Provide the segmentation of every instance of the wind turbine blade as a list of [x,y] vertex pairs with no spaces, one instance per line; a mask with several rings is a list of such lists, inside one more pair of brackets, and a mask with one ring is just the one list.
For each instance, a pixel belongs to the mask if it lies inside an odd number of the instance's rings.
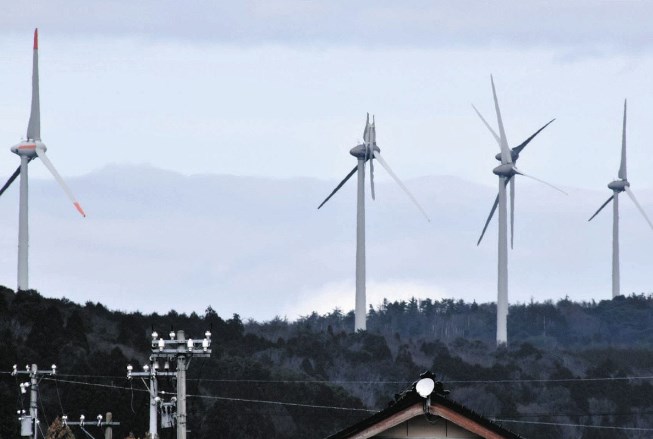
[[552,184],[540,179],[535,177],[531,175],[525,174],[520,170],[515,167],[513,167],[514,171],[518,174],[527,177],[544,184],[566,195],[568,195],[565,191],[557,187]]
[[20,165],[16,170],[10,177],[4,185],[0,190],[0,196],[8,189],[15,179],[19,176],[20,172]]
[[[367,154],[370,164],[370,175],[371,191],[372,199],[375,200],[374,174],[374,167],[373,163],[374,157],[374,148],[376,144],[376,137],[375,118],[374,114],[372,123],[370,127],[369,136],[369,143],[370,144],[366,145],[368,153]],[[368,117],[369,120],[369,114]]]
[[372,199],[375,200],[375,195],[374,176],[374,166],[373,164],[374,158],[372,155],[369,160],[370,164],[370,175],[371,193]]
[[497,196],[492,207],[489,215],[486,221],[482,232],[477,242],[477,246],[479,245],[482,240],[491,220],[497,208],[499,201],[499,195],[497,195]]
[[349,178],[355,174],[358,168],[356,165],[350,172],[336,187],[329,195],[318,207],[319,210],[346,182]]
[[27,132],[27,139],[32,140],[41,140],[40,131],[40,110],[39,87],[38,56],[38,29],[35,29],[34,34],[33,63],[32,90],[31,112]]
[[511,249],[513,249],[514,239],[514,219],[515,197],[515,179],[510,176],[510,224],[511,234],[510,239],[511,245]]
[[624,103],[623,129],[622,134],[622,143],[621,162],[619,170],[618,177],[623,180],[627,180],[627,173],[626,150],[626,133],[627,111],[627,100],[625,100]]
[[501,148],[501,141],[498,135],[497,134],[481,114],[477,108],[473,105],[472,106],[476,113],[491,133],[495,139],[500,148]]
[[42,161],[46,167],[51,173],[62,188],[66,194],[73,203],[74,206],[77,210],[82,216],[87,217],[84,211],[72,193],[72,192],[66,184],[60,175],[54,167],[45,153],[42,149],[37,147],[36,152],[38,156]]
[[625,188],[626,192],[629,196],[640,212],[651,228],[652,230],[653,228],[653,224],[637,200],[634,194],[631,189],[627,186]]
[[614,195],[612,195],[607,201],[603,203],[600,207],[588,220],[588,222],[592,220],[593,218],[597,216],[598,213],[614,199]]
[[500,141],[501,154],[502,160],[502,164],[512,163],[511,155],[506,136],[499,105],[495,87],[492,75],[491,77],[491,81],[494,100],[496,114],[499,127]]
[[553,119],[547,123],[538,130],[518,146],[513,148],[513,151],[520,153],[533,139],[535,137],[543,130],[554,121],[556,120],[554,119]]
[[367,113],[366,123],[363,136],[364,143],[368,143],[369,141],[369,132],[370,128],[369,119],[369,113]]
[[382,157],[378,151],[373,151],[374,156],[396,182],[404,191],[417,207],[427,220],[430,222],[430,219],[422,207],[415,198],[410,192],[407,188],[396,175]]

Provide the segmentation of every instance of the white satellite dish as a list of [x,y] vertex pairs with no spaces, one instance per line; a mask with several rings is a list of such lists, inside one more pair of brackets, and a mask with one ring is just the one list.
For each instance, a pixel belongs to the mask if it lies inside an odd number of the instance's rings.
[[422,378],[416,383],[415,388],[417,392],[421,397],[426,398],[433,392],[435,386],[435,382],[430,378]]

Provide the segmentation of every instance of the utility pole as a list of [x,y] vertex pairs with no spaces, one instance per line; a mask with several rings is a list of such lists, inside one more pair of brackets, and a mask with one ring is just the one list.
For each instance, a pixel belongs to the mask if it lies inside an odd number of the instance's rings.
[[21,393],[26,393],[28,388],[30,389],[30,415],[22,414],[19,418],[21,425],[21,436],[33,437],[33,439],[37,439],[38,425],[38,387],[41,377],[46,376],[52,376],[56,374],[56,365],[53,364],[50,371],[39,371],[36,363],[30,366],[26,365],[26,371],[18,371],[17,365],[13,365],[12,376],[21,375],[29,375],[31,381],[20,383]]
[[177,366],[177,439],[186,439],[187,426],[186,403],[186,372],[192,357],[210,357],[211,332],[206,330],[205,334],[205,338],[199,340],[190,338],[186,339],[183,329],[176,332],[172,331],[169,334],[170,340],[159,338],[156,332],[152,332],[152,359],[162,359],[168,362],[172,360],[176,360]]
[[149,377],[149,393],[150,397],[149,404],[149,432],[152,439],[157,439],[158,435],[157,418],[157,404],[159,400],[158,395],[158,376],[174,376],[177,374],[168,371],[169,367],[168,362],[166,362],[165,371],[161,372],[159,370],[159,364],[157,360],[153,360],[150,356],[150,365],[143,365],[143,372],[133,372],[133,367],[130,365],[127,366],[127,378],[140,377],[142,378]]

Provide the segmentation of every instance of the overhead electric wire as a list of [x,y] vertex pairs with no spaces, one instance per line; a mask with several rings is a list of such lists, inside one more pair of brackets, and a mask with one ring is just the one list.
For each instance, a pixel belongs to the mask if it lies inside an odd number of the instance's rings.
[[[605,377],[573,378],[553,378],[503,379],[467,380],[443,380],[443,384],[509,384],[532,383],[562,383],[585,382],[620,381],[638,381],[653,380],[653,375],[648,375],[644,376]],[[410,385],[409,381],[375,380],[298,380],[244,379],[201,378],[201,380],[207,382],[230,383],[248,383],[271,384],[377,384],[382,385],[389,384]],[[56,374],[59,376],[68,377],[91,378],[122,379],[126,379],[126,376],[93,375],[85,374],[81,375],[75,374]],[[66,382],[64,379],[60,382]]]
[[46,424],[46,425],[50,426],[50,423],[46,414],[46,412],[43,403],[43,399],[41,396],[40,390],[40,386],[37,387],[38,400],[40,404],[43,415],[44,420],[45,418]]
[[122,376],[106,375],[102,375],[82,374],[67,374],[57,373],[58,376],[67,377],[87,377],[104,378],[123,379],[127,377],[123,375]]
[[632,416],[649,415],[653,414],[653,411],[638,411],[640,412],[616,413],[607,412],[581,413],[523,413],[511,415],[514,417],[522,418],[535,417],[582,417],[605,416]]
[[[343,407],[276,401],[252,399],[227,397],[210,395],[198,395],[188,394],[187,397],[248,403],[265,404],[331,410],[338,410],[342,411],[376,413],[380,410],[373,409]],[[514,419],[504,419],[494,418],[492,421],[502,423],[514,423],[568,427],[603,429],[631,431],[653,431],[653,428],[631,427],[606,426],[586,424],[562,423],[539,421],[530,421]],[[104,384],[65,380],[60,381],[75,384],[85,385],[122,390],[126,390],[146,392],[146,390]],[[515,415],[518,416],[605,416],[618,415],[620,414],[602,413],[590,413],[581,415],[545,414],[533,414]],[[633,413],[633,415],[649,414],[653,413]],[[43,377],[46,380],[52,380],[52,378]],[[171,392],[160,392],[164,394]]]
[[359,408],[352,408],[331,406],[308,404],[295,403],[278,401],[261,400],[238,398],[204,395],[191,395],[187,394],[186,396],[192,398],[198,398],[220,400],[254,403],[268,404],[292,406],[300,407],[324,409],[342,410],[351,411],[360,411],[374,413],[378,412],[378,410]]
[[[642,380],[653,380],[653,376],[638,376],[634,377],[608,377],[586,378],[548,379],[514,379],[492,380],[445,380],[443,384],[490,384],[513,383],[534,383],[567,382],[617,381]],[[295,383],[302,384],[308,384],[312,383],[321,384],[400,384],[409,385],[411,382],[403,381],[365,380],[271,380],[249,379],[217,379],[203,378],[202,380],[208,382],[241,383],[268,383],[291,384]]]
[[40,431],[41,435],[44,439],[46,438],[46,435],[44,434],[41,426],[40,423],[37,422],[38,430]]
[[[94,386],[99,387],[115,389],[122,390],[131,390],[141,392],[148,392],[147,390],[141,389],[133,389],[130,387],[125,387],[108,384],[96,383],[86,382],[82,381],[66,380],[57,380],[60,382],[70,384],[74,384]],[[52,381],[52,378],[45,377],[42,379]]]
[[62,402],[60,394],[58,387],[58,381],[55,377],[54,379],[56,392],[61,411],[61,415],[65,413]]
[[81,425],[79,425],[80,429],[88,436],[92,439],[96,439]]
[[[197,375],[196,384],[196,392],[198,393],[200,392],[199,387],[202,371],[206,363],[206,359],[202,357],[202,361]],[[205,418],[201,418],[200,421],[198,429],[201,430],[203,426]]]
[[[133,406],[133,398],[134,394],[133,393],[133,384],[131,380],[130,381],[130,385],[131,395],[130,404],[131,410],[133,414],[137,414],[136,413]],[[148,391],[147,389],[148,393],[149,393],[149,388]]]
[[627,427],[607,426],[584,424],[562,423],[545,422],[533,421],[525,421],[509,419],[493,419],[494,422],[519,423],[524,424],[547,425],[551,426],[572,427],[590,428],[599,429],[621,430],[630,431],[653,431],[653,428],[633,427]]
[[516,379],[494,380],[449,380],[445,381],[445,384],[454,383],[464,384],[465,383],[480,384],[489,383],[487,384],[514,383],[552,383],[575,382],[585,382],[608,381],[620,381],[643,380],[653,380],[653,376],[643,376],[639,377],[607,377],[585,378],[548,379]]
[[[356,411],[377,412],[378,410],[365,409],[359,408],[352,408],[328,406],[295,403],[276,401],[272,401],[248,399],[206,395],[195,395],[191,394],[186,397],[204,398],[208,399],[227,400],[243,402],[263,403],[294,406],[302,407],[344,410]],[[68,380],[59,380],[64,383],[84,385],[115,389],[120,390],[137,391],[150,393],[147,390],[103,384]],[[161,394],[167,394],[171,392],[162,391]],[[45,380],[52,380],[52,378],[47,378],[46,376]]]
[[[289,405],[318,408],[330,408],[342,410],[349,410],[375,412],[379,410],[352,408],[336,407],[294,403],[289,403],[278,401],[271,401],[240,398],[236,398],[208,395],[196,395],[190,394],[186,396],[189,397],[237,401],[242,402],[265,403],[285,405]],[[546,416],[567,416],[571,417],[578,416],[625,416],[630,415],[653,414],[653,412],[625,413],[609,413],[572,414],[548,413],[526,413],[515,416],[523,417]],[[78,381],[62,380],[62,382],[73,384],[77,384],[124,390],[146,392],[146,390],[133,388]],[[161,391],[160,394],[173,394],[174,392]]]

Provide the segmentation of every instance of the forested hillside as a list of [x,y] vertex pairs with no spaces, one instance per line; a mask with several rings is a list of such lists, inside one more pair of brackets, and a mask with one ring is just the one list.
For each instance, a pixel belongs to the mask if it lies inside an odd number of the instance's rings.
[[[147,428],[148,396],[142,381],[125,379],[127,363],[139,370],[149,355],[152,328],[163,334],[182,328],[189,337],[202,337],[206,329],[213,331],[213,357],[191,361],[188,378],[189,429],[193,438],[322,438],[370,414],[359,409],[379,410],[427,369],[432,370],[451,392],[449,396],[528,438],[649,438],[653,428],[653,297],[637,295],[596,303],[577,303],[565,301],[511,305],[509,319],[509,347],[495,348],[495,306],[450,300],[432,301],[384,302],[379,308],[370,308],[367,332],[352,334],[353,316],[336,310],[326,315],[313,314],[292,322],[281,318],[266,322],[242,321],[238,315],[222,316],[210,306],[200,314],[143,314],[111,311],[98,303],[76,304],[66,300],[46,299],[34,291],[16,293],[4,288],[0,295],[0,439],[17,437],[16,410],[28,406],[28,395],[20,396],[18,379],[9,374],[13,365],[37,364],[47,370],[53,362],[59,367],[56,379],[43,378],[39,390],[43,419],[49,423],[62,412],[75,419],[82,413],[93,419],[97,414],[111,411],[122,426],[115,429],[114,437],[124,437],[131,431],[141,437]],[[161,380],[160,390],[174,393],[174,380]],[[619,429],[591,429],[579,425],[603,425]],[[171,430],[161,435],[173,437]]]

